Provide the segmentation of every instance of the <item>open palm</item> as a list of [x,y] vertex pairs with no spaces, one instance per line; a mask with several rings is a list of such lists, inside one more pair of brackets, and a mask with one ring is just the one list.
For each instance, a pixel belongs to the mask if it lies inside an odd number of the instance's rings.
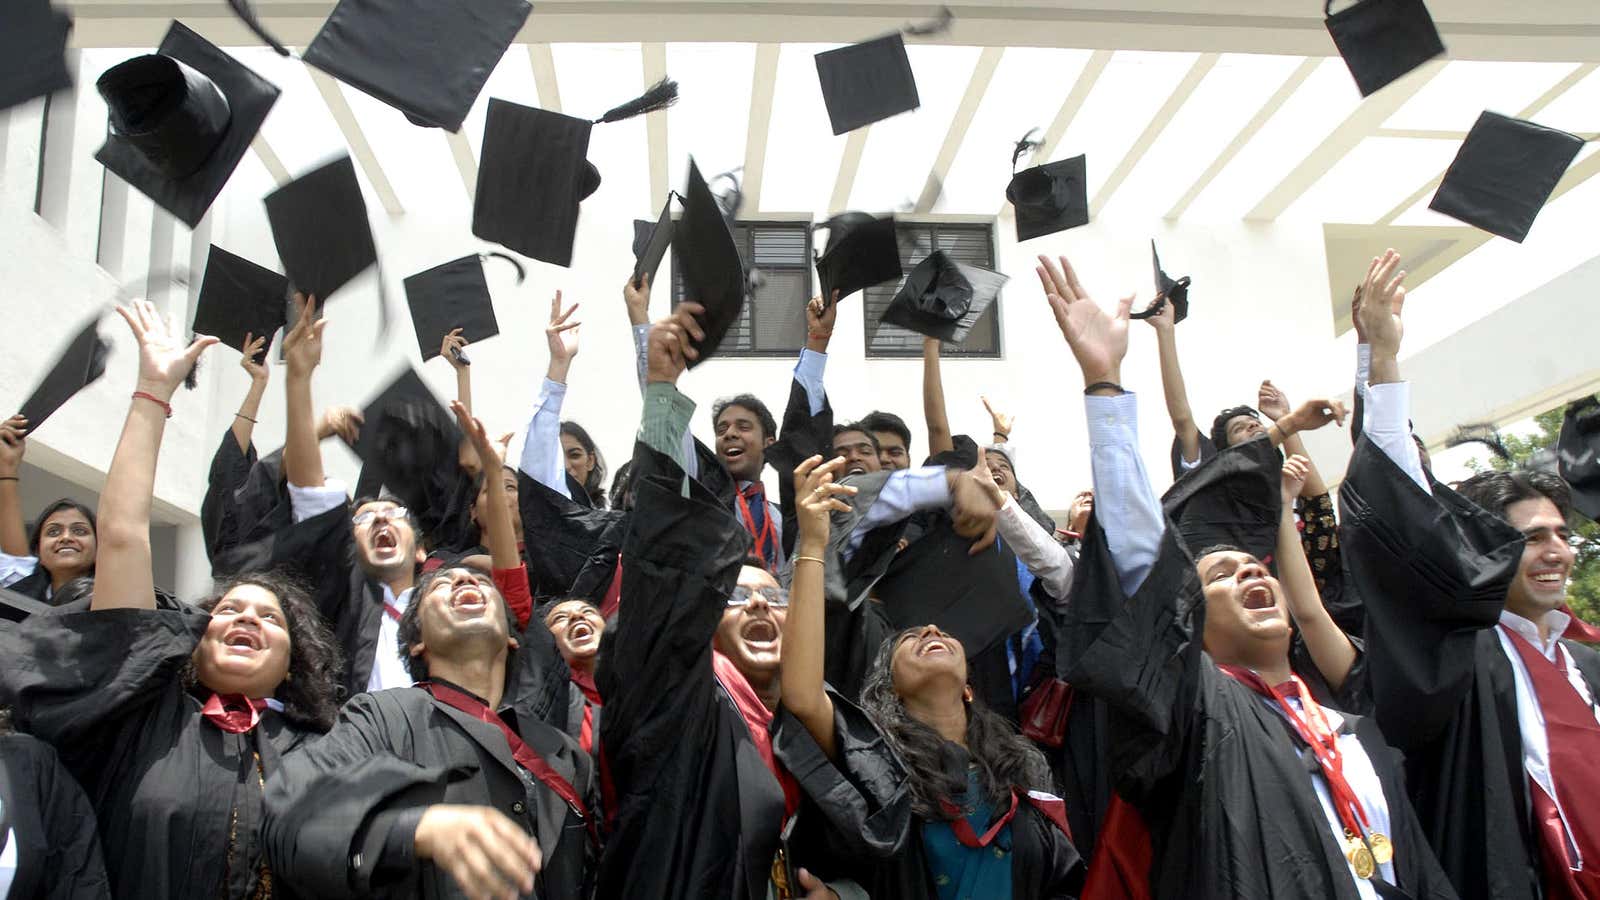
[[577,354],[579,349],[579,338],[578,329],[581,323],[574,321],[569,321],[578,308],[578,303],[563,310],[561,293],[558,289],[552,301],[549,324],[546,329],[547,342],[552,360],[569,363]]
[[167,400],[192,369],[205,349],[218,342],[218,338],[201,336],[190,342],[183,340],[175,328],[163,318],[151,303],[141,300],[117,308],[117,312],[129,326],[139,344],[140,354],[138,385],[140,390],[154,394],[162,400]]
[[1086,384],[1118,381],[1121,362],[1127,351],[1130,314],[1134,296],[1128,295],[1119,301],[1115,314],[1108,313],[1089,297],[1068,260],[1061,256],[1059,269],[1055,262],[1041,255],[1041,265],[1036,269],[1059,327],[1083,373]]

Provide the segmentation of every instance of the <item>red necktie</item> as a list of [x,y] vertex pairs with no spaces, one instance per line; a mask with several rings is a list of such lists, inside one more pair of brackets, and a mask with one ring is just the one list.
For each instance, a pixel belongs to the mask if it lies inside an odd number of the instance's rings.
[[770,567],[777,570],[777,540],[775,527],[765,500],[763,482],[755,481],[739,491],[736,497],[741,515],[747,529],[754,538],[756,552]]
[[[1564,653],[1557,651],[1557,661],[1553,663],[1514,630],[1501,626],[1524,663],[1543,714],[1547,736],[1550,776],[1557,797],[1552,799],[1530,775],[1529,783],[1535,829],[1540,845],[1546,894],[1554,898],[1600,898],[1600,815],[1590,810],[1591,800],[1600,794],[1600,774],[1593,765],[1600,756],[1600,727],[1591,708],[1567,679]],[[1568,851],[1568,835],[1582,859],[1572,860]]]
[[246,733],[253,729],[260,721],[260,711],[268,707],[267,701],[263,699],[251,699],[239,694],[224,695],[213,693],[202,708],[201,714],[223,731],[232,734]]

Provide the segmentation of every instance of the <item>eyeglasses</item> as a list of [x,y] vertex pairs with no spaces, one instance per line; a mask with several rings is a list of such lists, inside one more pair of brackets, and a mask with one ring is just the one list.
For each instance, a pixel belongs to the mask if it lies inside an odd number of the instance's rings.
[[745,586],[737,586],[727,601],[727,607],[732,608],[747,606],[751,602],[753,595],[759,594],[769,607],[780,609],[788,608],[789,602],[789,595],[787,591],[780,588],[763,588],[755,591]]
[[363,526],[380,518],[389,519],[404,519],[408,517],[410,511],[401,505],[388,508],[374,510],[370,509],[357,514],[351,519],[353,526]]

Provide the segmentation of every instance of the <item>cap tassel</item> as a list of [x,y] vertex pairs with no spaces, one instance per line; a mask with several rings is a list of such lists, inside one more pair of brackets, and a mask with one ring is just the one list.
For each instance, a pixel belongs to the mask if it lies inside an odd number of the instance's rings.
[[486,260],[490,258],[498,258],[504,260],[512,265],[515,269],[517,273],[516,283],[520,285],[524,283],[526,276],[525,267],[517,260],[513,257],[507,254],[495,251],[489,251],[484,253],[479,254],[481,260]]
[[902,28],[902,32],[907,35],[921,37],[929,37],[947,33],[951,28],[955,18],[952,10],[947,6],[941,6],[936,18],[919,23],[909,23]]
[[263,42],[269,46],[280,56],[287,57],[291,55],[289,50],[263,27],[250,4],[250,0],[227,0],[228,4],[243,24]]
[[1012,160],[1012,167],[1014,173],[1018,162],[1023,155],[1042,146],[1044,142],[1032,140],[1034,134],[1039,130],[1035,126],[1019,140],[1015,142]]
[[1446,442],[1447,447],[1452,448],[1470,443],[1481,444],[1488,449],[1495,458],[1509,465],[1514,465],[1514,460],[1497,428],[1490,424],[1480,423],[1459,426],[1456,431]]
[[602,117],[593,120],[593,124],[616,122],[647,113],[667,108],[675,103],[678,98],[678,83],[668,78],[663,78],[652,86],[643,94],[606,112]]

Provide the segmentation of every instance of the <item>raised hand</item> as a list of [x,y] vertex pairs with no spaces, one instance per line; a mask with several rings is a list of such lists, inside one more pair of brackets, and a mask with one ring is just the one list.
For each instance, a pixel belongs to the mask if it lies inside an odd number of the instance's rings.
[[839,895],[829,888],[806,869],[800,868],[797,872],[798,886],[806,892],[801,896],[801,900],[839,900]]
[[824,303],[823,298],[819,296],[812,298],[808,303],[806,309],[807,331],[807,348],[817,352],[826,352],[837,318],[839,293],[836,289],[832,294],[831,303]]
[[502,464],[500,455],[497,451],[495,442],[490,439],[481,420],[472,416],[470,412],[460,401],[451,401],[450,408],[456,416],[466,441],[473,449],[477,455],[480,472],[492,472]]
[[354,408],[347,406],[333,406],[325,409],[317,428],[317,439],[321,440],[337,435],[348,444],[354,445],[358,439],[360,426],[365,423],[362,413]]
[[649,323],[648,312],[648,307],[651,294],[651,276],[649,272],[641,274],[641,283],[637,286],[630,280],[623,286],[623,295],[631,325],[640,325]]
[[459,371],[467,367],[469,363],[462,354],[469,343],[462,333],[463,328],[456,328],[445,335],[441,343],[440,355],[445,358],[451,367]]
[[650,331],[647,346],[647,367],[646,378],[648,382],[675,383],[690,361],[698,359],[699,353],[693,344],[706,336],[696,317],[704,314],[704,307],[692,301],[678,303],[671,315],[654,323]]
[[1093,509],[1094,499],[1093,490],[1086,490],[1078,493],[1069,507],[1068,514],[1068,530],[1080,535],[1086,530],[1088,520]]
[[580,306],[576,303],[563,310],[562,293],[558,290],[552,300],[549,324],[545,330],[552,363],[559,361],[568,365],[577,354],[579,349],[579,329],[581,322],[570,320]]
[[128,325],[140,346],[140,360],[136,391],[153,395],[163,403],[169,401],[177,386],[183,382],[206,349],[219,342],[216,337],[198,336],[191,342],[185,342],[177,329],[161,317],[154,305],[146,301],[135,301],[125,306],[119,306],[115,309]]
[[1358,285],[1353,292],[1351,310],[1352,323],[1357,336],[1358,344],[1368,344],[1365,325],[1361,317],[1361,312],[1363,293],[1362,285]]
[[1264,380],[1259,387],[1257,408],[1264,415],[1275,422],[1290,413],[1290,404],[1285,394],[1268,380]]
[[247,331],[244,341],[245,346],[240,361],[240,365],[247,373],[253,382],[265,384],[269,377],[269,368],[264,356],[260,362],[255,359],[261,354],[265,346],[266,336],[256,337],[251,333]]
[[987,478],[992,484],[992,477],[989,473],[986,452],[980,448],[977,464],[974,468],[965,471],[947,470],[952,501],[950,510],[954,531],[960,536],[974,540],[968,555],[976,555],[990,548],[995,542],[997,509],[990,490],[984,486],[981,479]]
[[834,479],[846,460],[840,456],[824,461],[819,454],[799,463],[794,472],[794,481],[799,531],[797,547],[806,546],[811,552],[803,555],[815,555],[827,546],[831,524],[830,515],[833,511],[848,512],[850,507],[841,497],[855,495],[857,487],[835,483]]
[[294,296],[298,317],[295,326],[285,334],[284,343],[285,367],[290,378],[308,378],[320,363],[323,344],[323,333],[327,324],[327,319],[316,315],[316,299],[297,292]]
[[27,421],[22,415],[15,415],[0,424],[0,477],[16,478],[26,450],[25,437],[27,430]]
[[1120,383],[1120,364],[1127,351],[1129,317],[1134,298],[1132,294],[1121,299],[1114,314],[1109,314],[1090,298],[1066,257],[1060,257],[1060,268],[1046,256],[1041,255],[1036,270],[1058,325],[1081,369],[1086,386],[1098,383]]
[[1308,458],[1298,453],[1288,457],[1282,466],[1281,483],[1281,495],[1285,509],[1291,509],[1295,499],[1300,496],[1310,472],[1310,462]]
[[1367,342],[1372,346],[1374,356],[1397,357],[1403,333],[1402,312],[1406,291],[1402,283],[1407,273],[1399,268],[1401,257],[1391,248],[1381,257],[1374,258],[1362,288],[1358,314]]
[[987,464],[987,456],[986,451],[980,449],[980,464],[970,471],[973,483],[982,489],[984,495],[996,511],[1003,507],[1008,497],[1007,493],[995,482],[993,475]]
[[1162,298],[1159,310],[1143,319],[1160,333],[1164,332],[1169,333],[1174,329],[1176,322],[1175,304]]
[[466,895],[474,900],[493,898],[515,899],[520,894],[532,894],[535,876],[542,865],[542,857],[536,841],[505,815],[492,807],[439,804],[427,807],[416,827],[414,846],[417,857],[430,860],[447,872]]
[[1015,422],[1015,416],[1002,412],[997,412],[987,397],[981,395],[980,398],[986,410],[990,414],[993,425],[993,435],[999,438],[1003,441],[1008,439]]
[[1330,423],[1336,423],[1342,426],[1346,417],[1346,410],[1342,401],[1325,399],[1307,400],[1277,423],[1286,437],[1291,434],[1316,430]]

